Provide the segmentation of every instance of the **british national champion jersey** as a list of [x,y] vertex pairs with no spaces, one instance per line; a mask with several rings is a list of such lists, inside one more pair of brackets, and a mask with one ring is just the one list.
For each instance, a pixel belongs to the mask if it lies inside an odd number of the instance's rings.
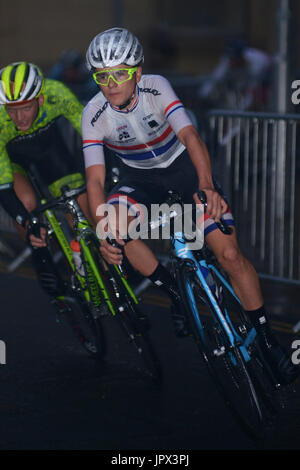
[[167,167],[183,152],[185,148],[175,135],[183,128],[192,124],[181,102],[166,79],[158,75],[143,75],[137,86],[137,91],[135,99],[129,110],[121,111],[108,103],[103,94],[99,92],[85,107],[82,118],[82,128],[83,146],[86,168],[96,164],[104,164],[104,145],[122,159],[125,164],[131,167],[144,169],[161,168]]

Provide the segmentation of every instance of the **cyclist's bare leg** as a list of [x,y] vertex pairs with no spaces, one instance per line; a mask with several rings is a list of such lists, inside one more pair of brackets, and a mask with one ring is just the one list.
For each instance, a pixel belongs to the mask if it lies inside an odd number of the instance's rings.
[[[236,236],[235,229],[230,236],[222,234],[219,230],[215,230],[206,237],[206,241],[215,254],[222,267],[227,271],[235,291],[237,295],[240,299],[245,310],[255,310],[264,305],[257,273],[251,263],[244,257],[239,248]],[[142,274],[147,277],[152,274],[158,265],[158,260],[146,244],[142,240],[138,239],[127,243],[124,249],[127,257],[132,266]],[[133,218],[126,214],[126,218],[121,218],[119,208],[115,206],[116,211],[115,226],[111,226],[112,232],[119,234],[123,234],[127,233],[127,228]]]
[[[148,277],[156,268],[158,264],[158,260],[148,246],[140,239],[132,240],[126,243],[124,250],[125,254],[133,268],[140,272],[143,276]],[[125,212],[123,207],[116,205],[114,207],[115,211],[109,220],[109,231],[117,240],[126,237],[128,232],[128,228],[134,219],[126,210]]]
[[79,195],[78,200],[78,202],[84,214],[88,220],[91,224],[92,225],[94,224],[93,219],[91,216],[87,197],[87,193],[86,192],[84,193]]
[[222,266],[228,273],[233,287],[249,317],[258,334],[258,340],[264,355],[268,361],[275,375],[281,383],[287,384],[292,382],[299,376],[298,367],[292,364],[289,354],[282,347],[272,332],[268,318],[263,304],[263,300],[257,273],[252,265],[242,254],[237,243],[235,231],[229,236],[222,234],[219,230],[215,230],[206,237],[207,243],[214,252]]
[[127,243],[124,250],[127,257],[132,266],[144,276],[147,277],[154,272],[158,265],[158,261],[151,249],[141,240],[139,238],[138,240],[134,240]]
[[[28,212],[33,211],[37,206],[37,199],[36,194],[30,182],[26,176],[21,173],[14,173],[14,189],[18,198],[19,198]],[[91,223],[92,219],[90,213],[87,198],[87,194],[83,193],[78,197],[78,201],[81,208],[87,218]],[[23,239],[24,241],[26,237],[26,232],[24,228],[19,225],[20,224],[15,223],[15,227]],[[68,221],[72,226],[72,218],[67,216]]]
[[[184,307],[179,296],[175,282],[170,273],[157,259],[152,251],[143,240],[139,239],[128,241],[124,246],[124,251],[126,256],[133,268],[146,277],[155,285],[158,286],[169,295],[171,302],[171,315],[176,336],[180,337],[184,337],[189,334],[189,330]],[[116,221],[115,232],[117,236],[117,241],[121,239],[128,231],[128,227],[133,218],[126,214],[126,218],[116,217]],[[117,214],[120,214],[116,205]]]
[[206,242],[212,250],[223,268],[228,274],[234,290],[241,301],[244,309],[248,311],[259,309],[263,304],[263,299],[261,291],[260,284],[257,273],[253,266],[244,256],[241,252],[237,241],[235,229],[233,227],[233,233],[230,235],[225,235],[219,230],[215,230],[207,235]]

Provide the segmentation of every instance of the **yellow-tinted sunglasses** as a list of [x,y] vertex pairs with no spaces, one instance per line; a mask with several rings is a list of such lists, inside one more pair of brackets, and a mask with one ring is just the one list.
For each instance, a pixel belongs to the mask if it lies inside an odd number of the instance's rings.
[[109,82],[109,79],[112,78],[114,82],[118,85],[130,80],[136,71],[138,67],[134,67],[130,68],[122,68],[110,70],[105,70],[96,72],[92,75],[96,83],[103,86],[108,86]]

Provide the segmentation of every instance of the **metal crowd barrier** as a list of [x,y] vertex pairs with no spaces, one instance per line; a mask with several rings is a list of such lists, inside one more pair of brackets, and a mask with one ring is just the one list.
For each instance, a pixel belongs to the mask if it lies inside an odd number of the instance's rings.
[[240,244],[248,258],[252,260],[261,276],[282,281],[300,284],[300,214],[298,207],[300,196],[300,169],[298,148],[300,115],[294,114],[278,114],[247,112],[233,112],[225,110],[212,110],[208,115],[209,124],[208,129],[207,142],[212,161],[214,173],[230,203],[237,224]]

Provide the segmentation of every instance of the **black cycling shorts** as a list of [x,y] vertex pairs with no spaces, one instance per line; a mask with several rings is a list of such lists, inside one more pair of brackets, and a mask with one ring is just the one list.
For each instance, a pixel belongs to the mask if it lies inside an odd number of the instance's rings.
[[[118,184],[109,192],[107,199],[107,203],[112,204],[126,204],[131,214],[140,214],[141,210],[139,204],[144,204],[149,211],[152,204],[161,204],[165,202],[168,196],[168,191],[173,190],[180,194],[184,204],[191,204],[194,202],[193,195],[198,189],[198,179],[196,171],[187,151],[184,151],[169,167],[165,168],[143,169],[139,169],[128,167],[122,167],[122,177]],[[218,228],[214,220],[205,215],[204,217],[205,223],[205,235]],[[235,225],[231,210],[228,208],[226,213],[222,216],[226,221],[228,225]],[[218,184],[214,181],[215,186],[219,193],[223,196],[222,191]]]

